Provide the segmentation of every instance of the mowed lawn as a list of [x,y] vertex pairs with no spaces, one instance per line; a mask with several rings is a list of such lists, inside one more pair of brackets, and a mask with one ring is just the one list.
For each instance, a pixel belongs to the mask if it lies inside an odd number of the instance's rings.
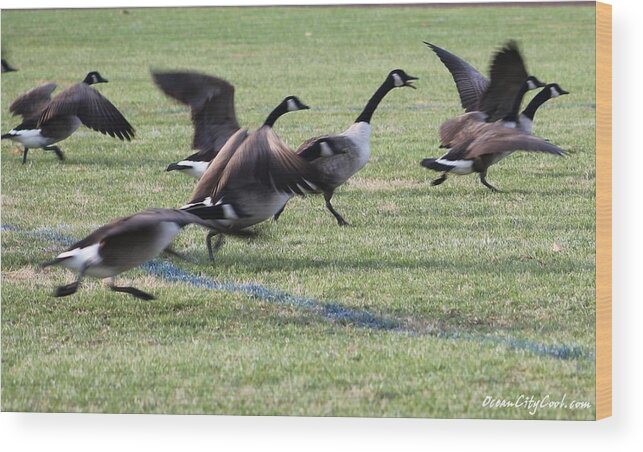
[[[187,413],[258,415],[371,416],[589,419],[594,417],[595,222],[595,132],[594,9],[590,7],[364,7],[220,8],[2,11],[2,54],[20,71],[2,75],[2,132],[20,122],[7,113],[12,99],[42,82],[55,80],[62,89],[97,69],[110,83],[96,86],[136,127],[136,139],[127,144],[83,128],[60,145],[68,158],[60,164],[50,152],[31,150],[28,163],[22,166],[20,145],[4,140],[2,146],[2,405],[3,411]],[[420,78],[416,89],[393,89],[373,116],[372,155],[368,165],[336,193],[334,206],[352,225],[340,229],[319,195],[291,201],[278,223],[268,222],[255,228],[261,234],[252,240],[228,239],[212,264],[208,262],[203,229],[190,226],[179,236],[175,247],[193,258],[192,263],[169,259],[170,269],[184,271],[184,281],[177,281],[158,265],[128,272],[119,280],[157,295],[151,303],[109,291],[100,281],[87,278],[76,295],[54,299],[54,287],[72,281],[72,273],[62,268],[41,269],[39,265],[110,219],[150,207],[178,207],[188,201],[195,180],[164,170],[166,165],[190,154],[192,129],[188,109],[166,98],[151,82],[150,69],[195,69],[225,78],[235,84],[237,116],[243,126],[255,128],[286,95],[296,95],[313,109],[284,116],[274,130],[294,148],[311,136],[346,130],[391,69],[400,68]],[[447,70],[422,41],[429,41],[456,53],[487,74],[491,53],[511,37],[519,41],[530,72],[571,92],[546,104],[536,115],[535,133],[570,151],[569,157],[518,153],[491,168],[487,179],[503,191],[491,194],[474,176],[451,177],[438,188],[428,184],[437,174],[419,167],[421,158],[438,155],[438,125],[461,112],[455,86]],[[543,407],[532,414],[524,407],[490,409],[482,405],[485,398],[515,400],[520,396],[592,403],[589,409]],[[249,283],[291,296],[261,297],[237,289]],[[195,285],[196,278],[224,284],[221,290]]]

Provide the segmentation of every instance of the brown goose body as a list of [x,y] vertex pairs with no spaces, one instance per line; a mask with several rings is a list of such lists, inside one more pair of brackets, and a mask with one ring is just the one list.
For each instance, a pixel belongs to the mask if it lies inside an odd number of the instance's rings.
[[92,129],[119,139],[130,141],[134,134],[134,129],[114,105],[97,91],[90,86],[91,84],[108,82],[95,72],[90,72],[84,81],[68,88],[52,99],[51,94],[56,87],[53,83],[44,84],[29,91],[15,100],[10,107],[10,113],[23,116],[23,122],[7,133],[2,135],[2,139],[9,139],[20,142],[24,146],[23,163],[26,163],[28,149],[41,148],[54,151],[60,160],[64,158],[61,149],[52,145],[69,137],[83,124]]
[[[175,209],[150,209],[129,216],[117,219],[97,229],[82,240],[72,245],[64,252],[59,254],[54,260],[43,265],[62,265],[78,273],[78,278],[74,283],[59,287],[56,292],[56,296],[66,296],[76,292],[83,276],[87,275],[99,278],[111,278],[152,259],[168,248],[175,237],[184,226],[193,223],[208,227],[207,222],[196,216],[184,211]],[[117,287],[112,284],[111,288],[118,291],[127,292],[139,298],[148,299],[154,298],[137,289]],[[224,206],[219,206],[217,215],[223,218],[226,214]],[[212,215],[216,215],[213,209]]]
[[[251,134],[245,129],[238,130],[221,149],[197,184],[189,202],[181,208],[208,220],[210,227],[220,233],[229,234],[238,232],[269,219],[282,209],[290,197],[324,189],[323,185],[313,167],[285,144],[273,130],[274,122],[286,112],[307,109],[295,96],[288,96],[270,114],[262,126]],[[224,219],[211,219],[209,211],[222,203],[231,207],[231,215]],[[211,239],[214,233],[210,233],[206,241],[211,258],[213,254]]]
[[422,160],[421,165],[427,168],[442,172],[442,176],[431,183],[439,186],[446,178],[448,173],[463,175],[475,172],[479,173],[481,182],[489,188],[495,190],[486,180],[486,174],[489,167],[518,150],[538,151],[560,155],[564,154],[563,150],[540,138],[531,136],[534,118],[537,110],[548,100],[569,93],[554,83],[547,85],[532,99],[513,125],[509,122],[500,120],[492,123],[481,121],[480,112],[470,112],[447,121],[440,126],[440,138],[443,144],[448,142],[449,152],[439,158],[429,158]]
[[[334,208],[331,202],[335,190],[365,166],[370,157],[371,150],[370,146],[371,122],[372,116],[382,100],[394,88],[408,87],[415,88],[412,83],[417,77],[411,76],[401,69],[397,69],[390,72],[384,81],[373,94],[360,114],[349,128],[342,133],[333,135],[318,136],[305,141],[297,150],[297,154],[307,161],[315,168],[319,179],[327,188],[322,190],[326,203],[326,208],[333,214],[339,226],[345,226],[349,224]],[[276,218],[282,213],[279,211]]]

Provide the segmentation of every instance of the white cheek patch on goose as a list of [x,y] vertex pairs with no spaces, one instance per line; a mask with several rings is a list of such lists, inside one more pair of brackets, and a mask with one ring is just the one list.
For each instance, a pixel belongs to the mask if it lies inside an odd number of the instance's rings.
[[393,76],[394,84],[396,87],[400,87],[404,85],[404,83],[401,77],[396,73],[394,73]]
[[287,107],[288,111],[296,111],[299,109],[296,104],[294,100],[295,99],[289,99],[287,102]]
[[532,90],[537,88],[536,84],[531,80],[528,80],[527,85],[528,85],[528,89]]
[[554,87],[551,87],[550,90],[550,94],[552,98],[560,96],[560,92]]

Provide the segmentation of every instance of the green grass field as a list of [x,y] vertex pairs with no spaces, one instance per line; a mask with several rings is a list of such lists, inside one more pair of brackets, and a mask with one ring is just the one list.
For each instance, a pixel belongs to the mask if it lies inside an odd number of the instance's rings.
[[[7,113],[13,98],[49,79],[64,87],[81,80],[89,70],[97,70],[111,82],[96,87],[117,106],[137,129],[136,139],[127,144],[83,128],[60,145],[68,159],[60,164],[52,153],[34,149],[23,167],[18,143],[2,142],[2,407],[3,411],[187,413],[258,415],[367,416],[593,419],[594,415],[595,223],[595,133],[594,8],[582,7],[332,8],[223,8],[2,11],[2,53],[20,72],[2,75],[2,132],[20,122]],[[197,262],[170,261],[186,273],[232,285],[250,283],[293,295],[288,301],[268,300],[238,291],[214,290],[169,279],[144,268],[128,272],[120,279],[155,294],[159,300],[146,302],[108,291],[99,280],[86,279],[79,293],[67,298],[53,298],[54,287],[72,281],[73,273],[61,268],[38,268],[66,247],[55,234],[77,240],[111,219],[150,207],[178,207],[187,201],[195,181],[163,170],[167,164],[189,155],[192,131],[188,110],[166,98],[151,82],[149,69],[194,69],[223,77],[235,84],[237,113],[243,126],[256,127],[285,95],[298,95],[312,110],[286,115],[276,126],[277,133],[294,148],[307,137],[346,129],[390,70],[399,67],[420,78],[415,89],[392,90],[374,116],[371,162],[335,194],[334,205],[352,225],[340,229],[319,196],[292,200],[279,222],[259,225],[260,236],[250,241],[229,238],[212,265],[207,260],[203,230],[192,226],[179,236],[175,246]],[[530,72],[572,92],[545,105],[536,117],[535,133],[573,152],[568,158],[518,153],[491,168],[488,179],[504,192],[491,194],[474,176],[452,177],[438,188],[428,185],[434,174],[418,166],[421,158],[439,155],[437,130],[441,122],[460,113],[458,94],[447,70],[422,41],[427,40],[456,53],[486,73],[491,53],[510,37],[519,40]],[[589,409],[542,408],[531,416],[524,407],[497,409],[482,407],[485,397],[514,400],[519,396],[592,402]],[[365,312],[400,326],[393,330],[367,327],[357,314]],[[581,350],[567,359],[537,352],[548,347]],[[338,319],[323,309],[329,303],[348,314]],[[296,297],[317,300],[314,307]]]

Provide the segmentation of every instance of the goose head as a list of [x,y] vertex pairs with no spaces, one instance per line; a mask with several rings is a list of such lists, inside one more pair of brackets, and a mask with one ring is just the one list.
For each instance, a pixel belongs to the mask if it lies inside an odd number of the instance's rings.
[[569,92],[561,88],[557,83],[552,83],[554,84],[550,84],[546,85],[546,88],[549,88],[549,94],[551,98],[560,96],[561,95],[569,94]]
[[403,69],[397,69],[390,72],[387,78],[387,81],[392,84],[393,87],[410,87],[415,89],[417,88],[411,84],[412,80],[418,80],[418,78],[407,74]]
[[545,83],[544,83],[539,80],[534,76],[529,76],[524,83],[527,90],[531,90],[543,87],[545,86]]
[[299,98],[295,96],[287,96],[282,102],[282,104],[288,112],[303,110],[310,109],[310,107],[301,102]]
[[272,127],[278,118],[285,114],[289,112],[309,109],[310,107],[304,104],[295,96],[289,96],[284,98],[280,104],[272,111],[266,119],[263,125],[265,126]]
[[89,72],[83,81],[84,84],[90,85],[98,83],[107,83],[108,81],[109,80],[103,78],[97,71],[91,71],[93,72]]

